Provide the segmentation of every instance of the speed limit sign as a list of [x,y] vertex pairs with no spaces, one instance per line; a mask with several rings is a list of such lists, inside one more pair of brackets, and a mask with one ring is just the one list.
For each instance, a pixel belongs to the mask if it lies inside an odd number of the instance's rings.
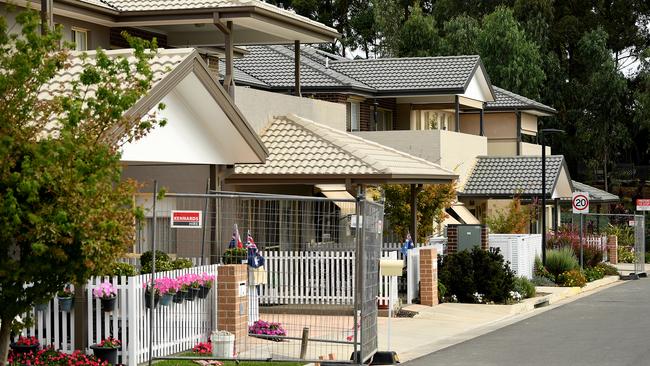
[[586,192],[574,192],[572,198],[572,206],[574,214],[584,214],[589,213],[589,194]]

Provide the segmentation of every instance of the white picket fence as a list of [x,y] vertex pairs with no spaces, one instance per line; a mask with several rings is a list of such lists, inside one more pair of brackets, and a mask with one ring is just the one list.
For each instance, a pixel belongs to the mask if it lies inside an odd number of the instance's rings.
[[541,257],[542,249],[541,250],[542,239],[541,234],[489,234],[489,248],[499,248],[505,260],[510,262],[510,266],[517,276],[523,276],[532,280],[534,268],[534,261],[537,256]]
[[[145,306],[145,285],[151,279],[151,275],[141,275],[132,277],[94,277],[86,285],[87,303],[87,329],[89,345],[99,343],[102,339],[111,336],[122,341],[122,347],[118,355],[118,362],[131,366],[148,361],[150,327],[151,319],[150,312]],[[216,289],[213,288],[205,299],[197,299],[179,304],[173,303],[168,306],[159,306],[154,310],[153,341],[153,356],[164,356],[184,351],[193,347],[197,342],[205,341],[216,324]],[[64,352],[71,353],[74,349],[74,320],[72,314],[59,311],[57,298],[50,301],[48,311],[36,312],[36,324],[23,333],[38,336],[41,345],[50,345]],[[115,310],[110,313],[101,312],[101,300],[93,298],[92,290],[104,281],[109,281],[118,289]],[[156,277],[175,277],[189,273],[208,273],[216,277],[218,265],[209,265],[193,268],[156,273]]]
[[[266,251],[260,253],[265,259],[265,266],[269,276],[267,284],[259,285],[259,304],[309,304],[350,305],[354,304],[355,278],[355,251],[315,251],[311,252],[283,251]],[[380,277],[379,300],[387,302],[388,284],[390,279]],[[395,251],[381,256],[387,258],[397,258]],[[397,301],[397,291],[390,291],[396,304]],[[397,278],[392,278],[393,286],[397,287]]]

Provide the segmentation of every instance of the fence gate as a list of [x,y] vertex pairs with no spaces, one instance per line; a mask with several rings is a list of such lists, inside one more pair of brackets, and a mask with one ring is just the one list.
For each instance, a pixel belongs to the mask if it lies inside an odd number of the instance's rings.
[[[323,198],[243,193],[216,192],[208,194],[167,193],[153,205],[155,193],[139,199],[145,209],[146,219],[139,231],[138,242],[135,249],[140,252],[157,248],[181,258],[196,258],[204,264],[218,264],[216,282],[208,296],[215,298],[215,308],[211,313],[211,331],[204,332],[196,341],[207,342],[215,330],[213,346],[219,346],[217,359],[318,362],[323,359],[341,363],[354,363],[371,358],[377,349],[377,298],[379,294],[379,262],[382,240],[383,205],[361,200],[336,200]],[[164,354],[159,350],[175,348],[161,343],[155,338],[173,329],[161,329],[171,324],[162,318],[182,304],[171,303],[165,310],[153,309],[151,319],[142,324],[144,330],[151,326],[152,359],[188,359],[198,357],[186,347]],[[176,211],[186,211],[188,220],[199,217],[200,224],[180,226],[173,224]],[[259,262],[251,242],[263,259],[264,267],[247,265]],[[173,328],[192,326],[177,320]],[[189,296],[182,303],[205,300]],[[167,273],[156,273],[155,278],[167,277]],[[166,336],[164,343],[174,342]]]

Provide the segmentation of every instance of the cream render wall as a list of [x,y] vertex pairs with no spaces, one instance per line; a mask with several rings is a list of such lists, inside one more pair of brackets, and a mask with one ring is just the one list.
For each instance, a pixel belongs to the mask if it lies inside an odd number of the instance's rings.
[[235,94],[235,103],[258,134],[266,127],[271,119],[278,116],[283,116],[292,113],[300,117],[344,131],[346,130],[346,104],[335,103],[314,99],[264,91],[245,87],[236,87]]

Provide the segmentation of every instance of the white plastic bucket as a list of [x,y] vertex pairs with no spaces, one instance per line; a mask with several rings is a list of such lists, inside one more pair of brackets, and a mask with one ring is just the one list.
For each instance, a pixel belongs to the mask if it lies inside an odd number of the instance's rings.
[[232,358],[234,354],[234,347],[235,337],[233,334],[226,331],[215,331],[211,333],[212,352],[212,356],[222,358]]

